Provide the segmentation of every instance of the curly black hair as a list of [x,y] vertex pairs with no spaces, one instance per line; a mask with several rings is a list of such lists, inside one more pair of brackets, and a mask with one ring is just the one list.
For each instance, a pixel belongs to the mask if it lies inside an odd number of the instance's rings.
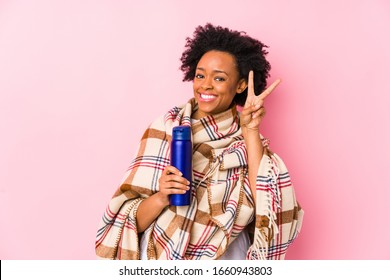
[[[257,40],[246,35],[246,33],[232,30],[219,26],[215,26],[208,22],[205,26],[198,26],[195,30],[192,38],[187,37],[186,40],[185,50],[180,59],[182,63],[180,68],[184,73],[183,81],[191,81],[194,79],[197,65],[202,56],[207,52],[213,50],[221,51],[229,53],[235,57],[237,64],[240,79],[244,78],[246,81],[250,70],[254,70],[254,87],[256,95],[260,94],[266,87],[266,80],[269,76],[269,72],[271,67],[265,56],[269,53],[264,49],[269,47]],[[247,89],[240,94],[236,94],[234,101],[237,105],[244,106],[247,96]]]

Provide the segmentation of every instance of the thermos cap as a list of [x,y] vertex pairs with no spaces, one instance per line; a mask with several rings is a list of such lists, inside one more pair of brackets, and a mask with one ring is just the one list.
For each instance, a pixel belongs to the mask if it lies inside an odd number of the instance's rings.
[[191,140],[191,127],[189,126],[177,126],[173,128],[172,133],[172,139],[174,140],[178,140],[187,141]]

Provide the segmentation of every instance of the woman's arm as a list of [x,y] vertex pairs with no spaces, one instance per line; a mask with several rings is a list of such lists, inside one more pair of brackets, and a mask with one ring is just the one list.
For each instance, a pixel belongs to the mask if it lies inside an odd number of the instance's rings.
[[184,194],[189,188],[189,181],[183,177],[181,172],[173,166],[167,166],[164,170],[159,180],[159,192],[156,193],[142,201],[138,207],[136,217],[138,234],[142,232],[151,224],[156,220],[161,213],[165,207],[169,205],[169,194]]
[[248,130],[244,133],[243,131],[244,140],[247,148],[248,156],[248,172],[249,180],[252,196],[256,202],[256,180],[260,163],[263,153],[263,147],[259,132],[258,130],[251,130],[245,129]]
[[240,122],[245,143],[247,148],[248,156],[248,173],[251,190],[254,201],[256,201],[256,180],[259,166],[263,155],[264,149],[260,138],[259,127],[261,121],[265,114],[265,110],[263,106],[265,98],[272,92],[281,81],[280,79],[276,80],[273,84],[260,94],[257,97],[254,92],[253,77],[253,71],[250,71],[248,79],[248,95],[240,118]]

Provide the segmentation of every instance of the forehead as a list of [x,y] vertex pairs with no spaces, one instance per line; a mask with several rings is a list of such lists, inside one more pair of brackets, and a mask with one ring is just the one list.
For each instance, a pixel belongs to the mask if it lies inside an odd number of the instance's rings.
[[231,54],[227,52],[219,51],[215,50],[211,50],[211,51],[206,52],[201,58],[198,63],[197,67],[200,68],[216,68],[216,69],[220,68],[219,70],[235,69],[237,68],[236,61],[235,57]]

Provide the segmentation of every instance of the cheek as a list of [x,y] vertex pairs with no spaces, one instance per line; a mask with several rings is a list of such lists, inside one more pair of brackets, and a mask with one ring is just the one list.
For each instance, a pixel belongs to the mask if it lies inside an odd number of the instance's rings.
[[231,85],[231,87],[230,85],[228,89],[227,87],[227,92],[229,92],[229,96],[233,98],[234,98],[235,94],[236,96],[237,90],[237,86],[235,85]]
[[193,89],[195,89],[199,88],[199,82],[196,82],[194,79],[193,84]]

